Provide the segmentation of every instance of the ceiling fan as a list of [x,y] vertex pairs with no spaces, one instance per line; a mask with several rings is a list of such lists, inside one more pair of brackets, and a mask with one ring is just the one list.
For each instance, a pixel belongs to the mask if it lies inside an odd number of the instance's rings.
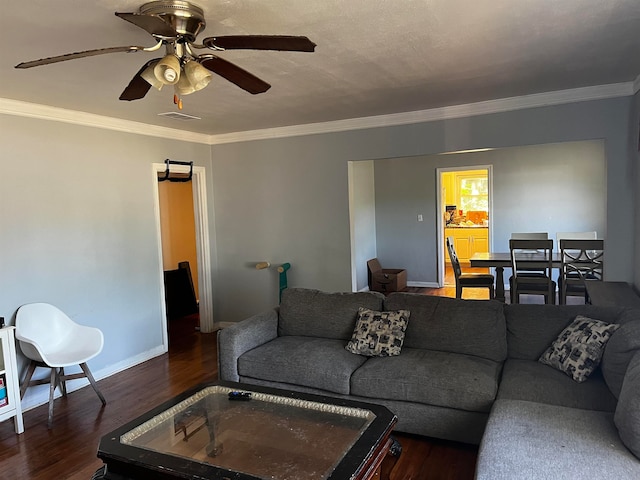
[[115,12],[115,15],[143,29],[152,35],[158,43],[151,47],[133,46],[111,47],[77,52],[20,63],[15,68],[23,69],[91,56],[122,52],[129,53],[141,51],[153,52],[165,47],[165,57],[151,59],[143,65],[118,98],[129,101],[143,98],[152,86],[159,90],[165,85],[173,85],[175,90],[174,101],[181,108],[180,96],[189,94],[202,89],[210,82],[213,72],[252,94],[267,92],[271,85],[236,65],[212,53],[198,54],[196,50],[207,49],[217,51],[241,49],[314,52],[316,44],[304,36],[262,35],[230,35],[204,38],[200,44],[196,43],[196,36],[204,30],[206,25],[203,8],[189,2],[180,0],[157,0],[142,5],[138,12],[128,13]]

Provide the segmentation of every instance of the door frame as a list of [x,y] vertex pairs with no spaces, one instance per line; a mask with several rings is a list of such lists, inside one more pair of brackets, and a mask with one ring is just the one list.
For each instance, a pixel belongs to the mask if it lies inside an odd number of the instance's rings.
[[[210,245],[206,175],[205,167],[199,166],[192,166],[192,175],[193,207],[194,208],[196,249],[198,273],[200,332],[205,333],[211,333],[218,329],[214,323],[213,314],[213,296],[211,250]],[[166,171],[166,163],[152,163],[152,173],[154,200],[154,211],[156,224],[157,244],[160,286],[163,344],[168,349],[168,335],[164,283],[164,275],[162,251],[162,242],[158,177],[158,173]],[[189,173],[191,166],[171,165],[172,171],[176,173]]]
[[492,239],[493,223],[493,165],[469,165],[467,166],[443,167],[436,168],[437,184],[436,207],[437,233],[437,254],[438,284],[440,288],[445,287],[445,258],[444,249],[446,248],[444,240],[444,201],[442,193],[442,173],[449,172],[475,170],[487,170],[488,180],[489,202],[489,219],[488,232],[489,240],[488,240],[490,252],[493,247]]

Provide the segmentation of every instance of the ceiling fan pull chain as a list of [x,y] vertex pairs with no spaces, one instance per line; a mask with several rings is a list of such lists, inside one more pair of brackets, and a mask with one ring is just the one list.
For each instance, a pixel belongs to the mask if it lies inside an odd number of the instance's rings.
[[183,103],[181,98],[176,94],[174,94],[173,99],[173,103],[177,106],[179,110],[182,110],[183,106]]

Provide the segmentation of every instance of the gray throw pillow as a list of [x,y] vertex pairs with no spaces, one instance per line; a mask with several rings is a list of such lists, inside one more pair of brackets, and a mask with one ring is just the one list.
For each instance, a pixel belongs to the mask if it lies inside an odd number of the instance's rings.
[[375,311],[360,307],[358,317],[351,339],[345,348],[351,353],[369,356],[396,356],[400,354],[410,314],[409,310],[387,311]]
[[579,383],[584,382],[587,378],[599,365],[607,342],[612,334],[620,326],[578,315],[573,322],[562,331],[554,342],[542,355],[539,359],[540,362],[562,371]]
[[628,366],[635,353],[640,351],[640,320],[634,320],[623,324],[612,335],[607,344],[603,354],[601,368],[606,384],[617,399],[619,397],[624,377]]
[[618,404],[614,416],[614,422],[618,430],[621,439],[625,445],[636,457],[640,458],[640,353],[637,352],[629,364],[624,380],[620,394]]

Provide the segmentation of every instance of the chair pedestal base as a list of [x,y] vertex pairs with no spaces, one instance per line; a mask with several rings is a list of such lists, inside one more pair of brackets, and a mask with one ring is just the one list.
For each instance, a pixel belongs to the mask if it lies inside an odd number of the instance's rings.
[[[23,382],[20,389],[20,398],[22,399],[28,387],[43,384],[49,384],[48,424],[48,428],[52,427],[55,388],[59,386],[62,396],[67,396],[66,381],[81,378],[87,378],[90,384],[100,399],[103,406],[106,406],[106,401],[99,389],[95,380],[86,363],[79,364],[83,372],[66,375],[64,372],[64,367],[52,367],[44,363],[32,360],[28,368]],[[49,368],[51,372],[48,379],[31,380],[36,367]]]

